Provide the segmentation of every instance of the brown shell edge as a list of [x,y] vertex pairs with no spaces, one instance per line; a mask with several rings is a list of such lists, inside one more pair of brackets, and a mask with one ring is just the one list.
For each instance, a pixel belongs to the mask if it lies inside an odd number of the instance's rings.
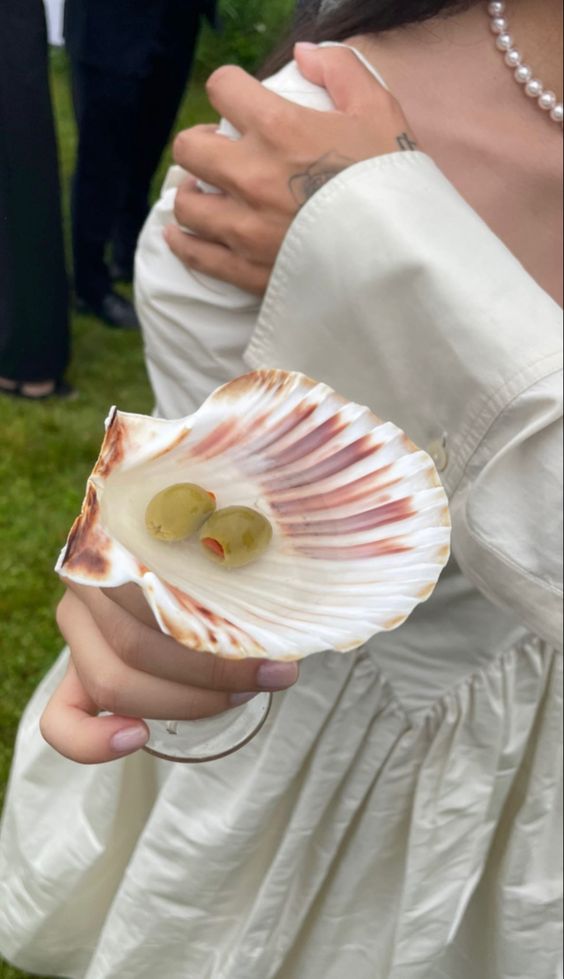
[[104,437],[97,460],[91,474],[91,479],[97,477],[103,480],[107,479],[111,472],[121,464],[125,456],[126,426],[118,410],[114,405],[109,414]]
[[99,522],[99,504],[96,486],[89,479],[85,497],[82,504],[81,512],[72,525],[58,568],[60,575],[94,583],[105,580],[109,573],[111,566],[109,551],[111,546],[110,541],[101,528]]

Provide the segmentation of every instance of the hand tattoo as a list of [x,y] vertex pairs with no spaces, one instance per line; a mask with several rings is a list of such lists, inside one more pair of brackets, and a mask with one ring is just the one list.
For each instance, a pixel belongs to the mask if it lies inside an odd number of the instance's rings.
[[356,162],[335,152],[331,151],[320,158],[308,167],[306,171],[294,175],[289,181],[289,188],[296,202],[300,208],[320,189],[327,183],[344,170]]
[[395,138],[397,142],[402,151],[414,151],[418,149],[418,146],[415,140],[410,137],[408,133],[404,132]]

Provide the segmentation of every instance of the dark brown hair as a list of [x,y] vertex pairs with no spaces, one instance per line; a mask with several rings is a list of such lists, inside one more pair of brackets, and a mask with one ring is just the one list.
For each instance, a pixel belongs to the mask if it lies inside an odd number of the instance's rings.
[[332,9],[319,13],[320,0],[309,0],[298,15],[294,30],[282,45],[267,61],[260,73],[262,78],[278,70],[292,58],[293,45],[299,41],[311,41],[317,43],[324,41],[341,41],[359,34],[372,34],[386,31],[413,23],[421,22],[438,15],[450,13],[476,5],[477,0],[403,0],[399,3],[395,0],[342,0]]

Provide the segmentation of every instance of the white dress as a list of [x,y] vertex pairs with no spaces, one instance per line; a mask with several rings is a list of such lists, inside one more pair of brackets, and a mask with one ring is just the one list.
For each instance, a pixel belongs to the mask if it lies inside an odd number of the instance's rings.
[[112,764],[86,769],[61,758],[40,740],[37,718],[65,663],[60,661],[36,693],[22,720],[0,842],[0,950],[8,959],[33,972],[85,979],[503,979],[556,979],[561,973],[560,815],[561,811],[561,564],[559,550],[561,399],[560,309],[534,282],[423,153],[397,154],[354,166],[329,183],[300,212],[284,244],[260,316],[248,295],[191,276],[165,248],[160,229],[171,217],[175,176],[147,223],[138,254],[138,301],[159,409],[170,416],[187,412],[224,377],[252,366],[278,366],[305,371],[397,423],[434,455],[450,497],[454,526],[454,556],[434,595],[398,631],[382,635],[356,654],[324,653],[305,661],[299,686],[280,696],[265,729],[243,751],[207,766],[177,766],[142,753]]

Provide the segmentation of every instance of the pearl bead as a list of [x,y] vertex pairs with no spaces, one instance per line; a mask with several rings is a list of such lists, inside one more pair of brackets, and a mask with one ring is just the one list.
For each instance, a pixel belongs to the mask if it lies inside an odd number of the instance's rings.
[[529,97],[538,99],[543,93],[543,86],[542,82],[538,79],[531,79],[527,84],[525,88],[526,93]]
[[524,85],[528,83],[532,78],[533,73],[531,68],[527,65],[520,65],[515,72],[515,78],[518,83]]
[[517,68],[521,63],[522,58],[520,52],[516,49],[513,48],[506,52],[505,61],[508,66],[513,68]]
[[513,39],[510,34],[506,33],[502,33],[497,37],[496,44],[499,50],[503,51],[507,51],[511,49],[513,45]]
[[550,91],[544,91],[538,100],[539,107],[545,111],[551,111],[555,107],[556,103],[556,96],[554,92]]
[[548,113],[553,121],[560,124],[564,123],[564,106],[561,102],[557,102],[557,95],[551,91],[544,91],[543,83],[540,79],[533,77],[533,71],[529,65],[523,64],[521,52],[513,46],[513,40],[509,30],[509,20],[505,15],[507,4],[503,2],[487,2],[487,10],[490,16],[490,30],[496,37],[496,46],[504,55],[504,60],[507,66],[513,70],[516,82],[523,86],[528,97],[536,99],[540,109]]

